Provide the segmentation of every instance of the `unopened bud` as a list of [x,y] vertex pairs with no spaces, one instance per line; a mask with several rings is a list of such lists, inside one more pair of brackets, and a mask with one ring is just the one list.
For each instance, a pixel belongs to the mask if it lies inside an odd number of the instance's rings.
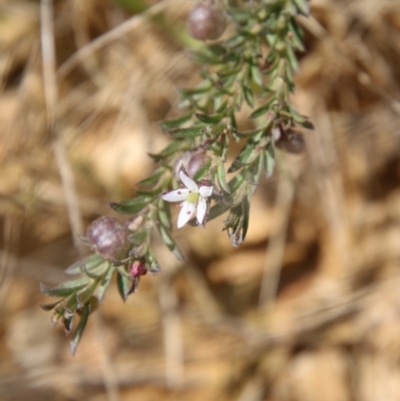
[[93,249],[100,255],[107,259],[114,259],[118,260],[123,259],[131,246],[128,240],[129,231],[126,227],[113,217],[104,216],[97,219],[90,224],[87,229],[86,234],[87,239]]
[[192,37],[199,40],[211,40],[218,39],[224,31],[226,26],[226,17],[224,11],[218,6],[211,4],[198,4],[190,12],[187,22],[189,31]]
[[305,142],[303,136],[300,132],[289,129],[280,129],[280,134],[278,138],[275,143],[276,147],[280,149],[289,153],[296,154],[300,154],[304,152],[305,148]]
[[144,262],[139,260],[135,260],[131,265],[129,271],[132,277],[136,278],[147,274],[147,270],[146,266]]
[[176,162],[174,166],[174,174],[175,178],[179,180],[179,172],[183,169],[190,178],[194,178],[197,172],[207,163],[209,159],[207,155],[205,154],[204,150],[198,150],[194,151],[188,151],[183,154]]

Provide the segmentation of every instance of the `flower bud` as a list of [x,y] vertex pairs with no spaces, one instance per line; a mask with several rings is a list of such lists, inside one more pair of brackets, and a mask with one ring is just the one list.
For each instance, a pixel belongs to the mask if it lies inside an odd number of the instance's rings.
[[280,136],[277,138],[275,143],[276,147],[288,153],[296,154],[300,154],[304,152],[305,148],[305,142],[303,136],[300,132],[295,131],[291,129],[284,129],[286,130],[280,129]]
[[205,154],[204,150],[198,150],[194,151],[188,151],[183,154],[175,163],[174,168],[174,175],[176,179],[180,180],[179,173],[183,167],[183,169],[190,178],[194,178],[197,172],[207,163],[209,159],[207,155]]
[[192,37],[199,40],[211,40],[218,39],[224,31],[226,26],[226,19],[224,11],[218,6],[211,4],[198,4],[191,10],[187,21],[188,29]]
[[113,217],[104,216],[97,219],[90,224],[87,229],[86,234],[87,239],[91,245],[92,249],[97,253],[107,259],[114,259],[118,260],[123,259],[131,246],[128,240],[129,231],[126,227]]
[[147,270],[146,266],[144,262],[140,260],[135,260],[131,265],[129,271],[132,277],[136,278],[147,274]]

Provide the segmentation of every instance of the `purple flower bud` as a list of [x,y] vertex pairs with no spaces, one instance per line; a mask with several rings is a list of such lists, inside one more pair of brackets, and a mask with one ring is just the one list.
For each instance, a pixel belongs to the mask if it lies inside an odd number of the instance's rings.
[[280,134],[277,138],[275,143],[276,147],[288,153],[299,154],[303,153],[305,149],[305,142],[302,133],[297,131],[290,129],[280,129]]
[[189,14],[187,22],[189,31],[192,37],[199,40],[213,40],[219,38],[225,30],[226,24],[226,17],[223,10],[217,6],[212,4],[199,4],[193,8]]
[[87,229],[86,234],[87,239],[91,245],[92,249],[100,255],[107,259],[112,259],[119,260],[125,257],[131,245],[127,238],[129,234],[128,229],[116,219],[112,217],[104,216],[97,219],[90,224]]
[[147,269],[144,262],[139,260],[135,260],[131,265],[129,270],[132,277],[136,278],[147,274]]
[[194,178],[197,172],[208,162],[209,158],[205,153],[203,149],[199,150],[185,152],[175,163],[174,168],[174,175],[176,179],[180,180],[180,171],[183,169],[190,178]]

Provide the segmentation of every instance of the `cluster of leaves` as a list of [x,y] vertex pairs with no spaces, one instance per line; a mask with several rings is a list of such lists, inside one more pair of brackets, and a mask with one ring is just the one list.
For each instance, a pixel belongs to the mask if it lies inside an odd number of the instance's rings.
[[[174,171],[182,155],[201,154],[201,162],[192,177],[196,181],[207,180],[213,187],[212,205],[207,216],[208,221],[226,212],[225,227],[234,247],[239,246],[245,238],[248,227],[251,198],[263,173],[270,177],[275,167],[275,150],[277,146],[290,151],[299,152],[302,148],[302,138],[296,127],[313,128],[308,118],[300,114],[290,102],[289,96],[294,90],[293,75],[298,69],[296,53],[303,50],[302,37],[295,20],[297,14],[308,14],[308,4],[306,0],[253,0],[225,5],[225,9],[235,27],[233,35],[224,41],[209,43],[193,54],[193,59],[204,66],[200,73],[203,80],[196,88],[180,90],[181,99],[180,106],[184,110],[178,118],[161,123],[161,127],[172,139],[171,143],[159,153],[149,155],[158,165],[153,174],[138,184],[134,198],[109,205],[118,213],[133,216],[124,223],[128,232],[129,248],[122,259],[115,260],[107,255],[102,255],[93,242],[89,244],[97,253],[71,266],[67,272],[84,274],[81,278],[50,288],[42,286],[41,291],[47,295],[61,298],[57,303],[42,306],[47,310],[54,309],[51,321],[53,325],[62,320],[67,333],[71,330],[73,317],[78,312],[82,317],[72,337],[71,352],[75,352],[93,304],[94,294],[101,301],[113,275],[117,273],[118,288],[123,299],[136,290],[139,276],[148,271],[155,273],[161,269],[151,249],[151,234],[154,228],[158,229],[164,243],[179,260],[184,259],[171,234],[172,225],[169,207],[160,195],[177,183]],[[248,131],[239,130],[236,114],[243,109],[249,110],[249,118],[254,128]],[[225,168],[231,141],[243,143],[243,147],[231,165]],[[132,273],[132,265],[138,263],[145,268],[140,274]],[[235,173],[228,181],[226,173]]]

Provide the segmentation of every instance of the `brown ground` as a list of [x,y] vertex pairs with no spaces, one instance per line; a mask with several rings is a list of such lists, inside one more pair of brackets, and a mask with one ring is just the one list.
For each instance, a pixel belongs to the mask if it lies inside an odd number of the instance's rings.
[[[128,198],[135,183],[154,168],[145,152],[161,150],[167,140],[155,123],[171,113],[177,100],[176,87],[196,83],[196,69],[183,49],[188,43],[183,19],[193,3],[189,0],[164,0],[146,12],[162,11],[164,18],[132,17],[135,11],[118,5],[139,5],[131,0],[60,0],[55,2],[56,80],[52,80],[53,65],[50,52],[43,60],[40,50],[41,31],[46,49],[46,33],[51,32],[51,20],[40,17],[39,0],[0,0],[0,339],[0,400],[111,401],[123,400],[346,401],[400,401],[400,0],[312,0],[312,18],[299,20],[306,34],[307,51],[302,57],[294,101],[302,112],[310,115],[317,129],[305,133],[309,151],[303,157],[280,155],[281,172],[261,185],[253,201],[248,239],[239,250],[232,249],[219,221],[210,222],[206,230],[188,229],[174,233],[188,260],[181,265],[156,241],[155,248],[165,271],[156,277],[144,277],[138,292],[123,305],[113,284],[103,304],[92,317],[75,358],[68,354],[68,344],[61,327],[50,329],[47,314],[37,306],[47,299],[39,294],[39,281],[52,285],[66,279],[63,271],[83,250],[77,237],[92,218],[111,213],[106,201]],[[49,135],[47,120],[56,120],[56,130]],[[132,18],[124,32],[120,27],[127,18]]]

